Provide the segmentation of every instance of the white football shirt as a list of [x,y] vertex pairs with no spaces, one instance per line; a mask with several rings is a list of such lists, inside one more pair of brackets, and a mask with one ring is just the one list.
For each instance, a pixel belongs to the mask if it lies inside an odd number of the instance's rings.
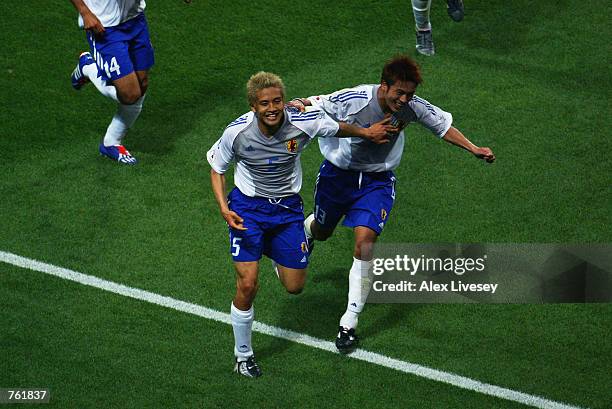
[[231,162],[235,161],[234,183],[243,194],[253,197],[277,198],[291,195],[299,192],[302,185],[302,171],[300,163],[300,154],[315,136],[326,138],[335,136],[339,130],[339,125],[321,110],[302,113],[292,110],[284,109],[284,123],[275,134],[269,137],[264,135],[259,128],[257,116],[252,112],[245,114],[228,125],[220,138],[207,153],[207,158],[212,168],[219,174],[224,174],[229,168]]
[[[368,172],[380,172],[394,170],[399,165],[403,151],[405,139],[405,128],[387,144],[376,144],[366,139],[356,137],[319,139],[319,145],[321,152],[326,159],[341,169]],[[308,98],[315,108],[322,109],[336,121],[367,127],[384,119],[385,115],[377,99],[377,92],[380,85],[370,84],[342,90],[326,95],[314,96]],[[418,122],[439,137],[443,137],[452,124],[452,115],[433,105],[427,101],[415,95],[408,103],[415,113]]]
[[[83,0],[86,5],[99,20],[104,27],[113,27],[133,18],[144,11],[146,5],[145,0]],[[83,27],[83,19],[81,15],[79,15],[78,23],[81,28]]]

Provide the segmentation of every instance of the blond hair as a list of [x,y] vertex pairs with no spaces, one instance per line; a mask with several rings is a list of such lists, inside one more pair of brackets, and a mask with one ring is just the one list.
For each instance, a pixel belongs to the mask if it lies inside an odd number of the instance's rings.
[[257,92],[263,89],[273,87],[280,88],[284,100],[285,94],[285,88],[283,82],[281,78],[275,74],[267,72],[261,71],[251,76],[246,85],[248,102],[252,106],[256,105],[257,99]]

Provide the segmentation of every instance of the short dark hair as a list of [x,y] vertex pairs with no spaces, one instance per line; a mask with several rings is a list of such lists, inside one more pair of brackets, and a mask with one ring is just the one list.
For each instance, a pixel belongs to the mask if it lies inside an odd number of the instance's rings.
[[388,86],[392,86],[395,82],[400,81],[404,82],[409,81],[414,83],[417,85],[421,84],[422,80],[420,69],[416,62],[409,57],[404,55],[398,55],[388,61],[383,68],[381,76],[381,82],[385,82]]

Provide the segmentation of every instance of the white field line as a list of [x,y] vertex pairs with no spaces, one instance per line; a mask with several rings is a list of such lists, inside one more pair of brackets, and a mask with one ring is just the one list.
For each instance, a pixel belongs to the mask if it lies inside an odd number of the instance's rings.
[[[11,253],[0,251],[0,261],[8,264],[51,275],[107,291],[198,316],[231,325],[230,315],[213,309],[109,281],[35,260],[19,256]],[[466,377],[403,361],[380,354],[358,349],[346,357],[371,363],[428,379],[449,384],[464,389],[542,409],[582,409],[582,408],[474,380]],[[255,321],[252,329],[257,332],[334,353],[338,353],[334,343],[289,330],[280,328]]]

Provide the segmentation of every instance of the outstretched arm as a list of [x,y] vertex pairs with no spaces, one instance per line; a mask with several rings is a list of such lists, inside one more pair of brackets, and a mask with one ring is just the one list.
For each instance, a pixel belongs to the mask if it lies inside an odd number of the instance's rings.
[[[382,120],[373,124],[369,128],[364,128],[343,122],[338,122],[339,126],[339,130],[335,137],[360,137],[371,141],[377,144],[389,143],[389,136],[398,134],[401,130],[391,124],[392,117],[388,116]],[[286,104],[302,112],[306,111],[307,107],[312,106],[312,102],[307,98],[295,98]]]
[[482,159],[489,163],[495,162],[495,156],[493,152],[490,148],[486,147],[479,147],[475,145],[470,141],[455,127],[451,126],[443,137],[444,140],[452,144],[460,147],[468,151],[473,154],[476,158]]
[[226,198],[225,183],[225,176],[216,172],[214,169],[211,169],[211,179],[212,189],[221,214],[231,228],[238,230],[248,230],[243,225],[243,219],[235,212],[229,209]]
[[105,32],[105,29],[100,21],[91,11],[85,4],[82,0],[71,0],[72,3],[81,16],[83,17],[84,29],[88,31],[92,31],[94,34],[98,35]]

